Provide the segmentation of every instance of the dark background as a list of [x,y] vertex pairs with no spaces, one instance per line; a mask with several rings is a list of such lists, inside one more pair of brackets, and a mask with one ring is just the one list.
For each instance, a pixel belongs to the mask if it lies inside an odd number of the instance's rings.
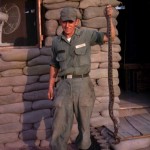
[[119,10],[119,15],[117,19],[118,20],[118,24],[117,28],[119,31],[119,37],[121,40],[121,44],[122,50],[121,55],[123,56],[123,60],[122,58],[121,62],[130,63],[150,63],[149,55],[150,53],[149,43],[150,37],[149,38],[150,30],[150,20],[149,22],[150,16],[150,1],[148,0],[139,1],[133,0],[128,0],[130,1],[125,0],[121,0],[122,4],[126,7],[125,8],[124,10]]
[[150,38],[149,36],[150,32],[150,23],[149,19],[150,11],[150,1],[148,0],[139,1],[133,0],[121,0],[122,4],[119,6],[125,6],[125,9],[123,9],[119,10],[119,16],[117,17],[118,23],[117,27],[119,34],[119,38],[121,41],[121,50],[120,54],[122,58],[120,62],[119,75],[120,83],[120,87],[125,90],[140,92],[148,90],[150,91],[150,46],[149,48]]

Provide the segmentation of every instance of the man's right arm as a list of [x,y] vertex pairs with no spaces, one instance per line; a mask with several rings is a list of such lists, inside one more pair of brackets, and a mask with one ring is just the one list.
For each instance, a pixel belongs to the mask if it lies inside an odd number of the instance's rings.
[[48,97],[51,101],[52,100],[54,96],[54,88],[55,84],[58,71],[58,69],[53,66],[50,66],[50,75],[49,84]]
[[[113,41],[115,37],[116,33],[115,27],[113,23],[112,18],[113,10],[111,5],[107,5],[105,9],[105,13],[106,19],[107,21],[110,17],[111,34],[111,40]],[[109,38],[108,32],[105,34],[104,35],[103,41],[105,42],[108,42]],[[108,30],[108,26],[107,29]]]

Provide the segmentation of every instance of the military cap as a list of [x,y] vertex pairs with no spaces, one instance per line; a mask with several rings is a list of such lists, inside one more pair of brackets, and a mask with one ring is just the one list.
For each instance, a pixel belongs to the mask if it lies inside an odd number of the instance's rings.
[[67,20],[75,21],[77,18],[77,13],[75,9],[75,8],[70,7],[66,7],[62,9],[60,13],[60,17],[62,21],[69,21]]

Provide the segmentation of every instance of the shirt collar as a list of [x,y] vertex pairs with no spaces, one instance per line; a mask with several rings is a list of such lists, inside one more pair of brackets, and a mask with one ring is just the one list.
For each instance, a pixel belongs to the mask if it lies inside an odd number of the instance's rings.
[[[76,27],[75,32],[73,36],[75,35],[79,36],[81,31],[79,30],[81,29],[77,28]],[[60,35],[62,39],[66,39],[66,38],[63,33]]]
[[79,36],[81,32],[79,28],[76,28],[75,32],[76,33],[74,34]]

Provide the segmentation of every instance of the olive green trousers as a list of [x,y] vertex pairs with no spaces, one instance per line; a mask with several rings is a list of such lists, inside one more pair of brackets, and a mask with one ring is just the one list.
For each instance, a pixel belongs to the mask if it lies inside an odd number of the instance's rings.
[[67,150],[67,145],[72,127],[74,118],[74,114],[75,115],[78,125],[78,129],[79,133],[77,137],[75,142],[78,148],[83,149],[87,149],[89,148],[91,144],[90,133],[90,119],[94,105],[95,97],[93,85],[89,77],[88,77],[83,78],[65,79],[61,79],[57,85],[56,90],[56,92],[54,100],[54,106],[55,110],[53,123],[52,130],[52,137],[50,142],[50,146],[52,150]]

